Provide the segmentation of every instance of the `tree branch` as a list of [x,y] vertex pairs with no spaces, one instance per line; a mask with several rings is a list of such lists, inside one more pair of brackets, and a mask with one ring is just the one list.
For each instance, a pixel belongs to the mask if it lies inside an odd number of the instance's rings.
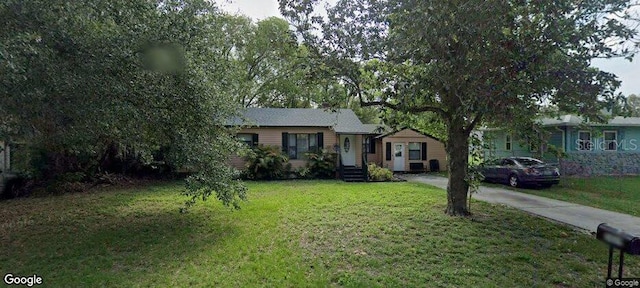
[[465,129],[465,133],[469,134],[481,120],[484,114],[482,113],[478,113]]

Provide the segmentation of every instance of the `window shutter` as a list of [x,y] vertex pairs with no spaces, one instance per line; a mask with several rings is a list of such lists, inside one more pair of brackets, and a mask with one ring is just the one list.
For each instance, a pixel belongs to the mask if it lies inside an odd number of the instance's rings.
[[376,150],[376,142],[374,137],[372,136],[370,136],[369,144],[369,152],[370,154],[374,154],[376,153],[375,148]]
[[320,150],[324,148],[323,138],[323,134],[324,133],[320,132],[318,133],[317,134],[317,145],[319,150]]
[[386,146],[386,160],[389,161],[391,160],[392,150],[391,152],[392,147],[391,142],[387,142],[385,146]]
[[282,149],[283,153],[287,154],[288,156],[288,133],[284,132],[282,134]]
[[421,148],[422,155],[422,159],[423,161],[427,160],[427,144],[426,142],[422,142],[422,150]]
[[252,143],[253,141],[253,146],[257,146],[259,141],[259,137],[258,134],[254,134],[252,135],[253,137]]

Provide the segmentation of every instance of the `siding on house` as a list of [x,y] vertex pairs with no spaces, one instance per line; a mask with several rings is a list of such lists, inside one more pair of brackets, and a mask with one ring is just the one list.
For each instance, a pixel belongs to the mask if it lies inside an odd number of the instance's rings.
[[[640,152],[640,127],[630,127],[608,126],[606,127],[595,127],[587,128],[567,127],[567,139],[566,143],[567,147],[567,152],[590,153],[609,153],[613,151],[603,149],[604,145],[604,131],[615,131],[617,134],[617,138],[618,144],[615,151],[636,152]],[[591,132],[591,138],[594,145],[594,149],[590,151],[579,150],[579,146],[577,142],[578,138],[578,133],[581,131],[587,131]]]
[[[434,159],[439,160],[440,170],[447,170],[447,160],[445,148],[443,143],[433,138],[424,135],[410,129],[405,129],[393,134],[383,137],[379,148],[376,152],[380,151],[379,156],[382,161],[382,166],[391,170],[393,170],[394,163],[394,158],[392,155],[391,160],[386,160],[385,153],[387,143],[404,143],[405,155],[405,171],[410,171],[410,163],[422,163],[426,169],[429,169],[429,160]],[[427,143],[427,155],[426,160],[409,160],[409,142]]]
[[[310,134],[317,133],[323,133],[323,138],[324,148],[333,151],[333,147],[338,141],[335,132],[329,128],[299,127],[261,127],[257,128],[245,128],[240,130],[237,134],[258,134],[258,144],[269,146],[273,146],[282,147],[282,133],[291,133],[289,134],[304,133]],[[230,160],[230,164],[237,169],[245,169],[245,162],[243,158],[238,156],[232,156]],[[291,159],[290,161],[292,168],[296,168],[305,166],[307,160],[301,159]]]
[[375,153],[367,153],[367,160],[369,164],[374,163],[379,166],[383,168],[382,160],[384,157],[383,150],[382,141],[374,139],[371,140],[376,142],[375,143]]
[[483,139],[486,145],[491,148],[484,151],[485,157],[489,159],[493,158],[497,158],[517,156],[529,156],[533,154],[530,150],[530,147],[528,143],[526,143],[515,135],[511,134],[511,149],[507,149],[507,133],[504,131],[488,131],[483,134]]

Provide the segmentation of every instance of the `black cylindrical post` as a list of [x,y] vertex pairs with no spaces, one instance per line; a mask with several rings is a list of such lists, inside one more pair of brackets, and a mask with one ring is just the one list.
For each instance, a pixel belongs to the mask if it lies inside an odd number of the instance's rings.
[[609,250],[609,256],[608,267],[608,271],[607,278],[610,279],[612,274],[613,256],[613,247],[614,246],[610,245]]
[[620,252],[619,267],[618,279],[622,279],[623,278],[623,274],[624,258],[624,251],[621,250]]

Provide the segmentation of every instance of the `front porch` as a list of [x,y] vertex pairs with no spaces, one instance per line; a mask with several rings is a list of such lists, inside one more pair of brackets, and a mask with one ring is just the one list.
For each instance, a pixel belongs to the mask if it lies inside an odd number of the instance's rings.
[[338,142],[334,146],[337,156],[337,166],[338,178],[348,182],[368,182],[368,165],[367,154],[369,142],[370,139],[367,134],[338,134],[337,137]]

